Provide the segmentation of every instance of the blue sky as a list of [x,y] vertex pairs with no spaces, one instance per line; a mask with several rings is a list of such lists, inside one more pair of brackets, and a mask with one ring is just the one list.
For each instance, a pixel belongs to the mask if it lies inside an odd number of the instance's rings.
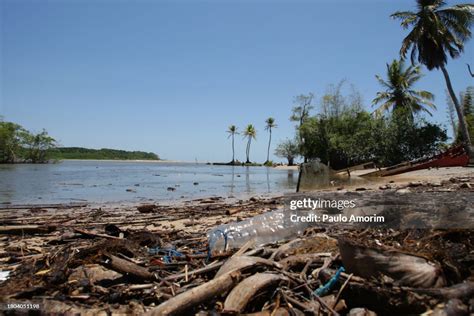
[[[403,0],[239,1],[123,1],[101,0],[90,1],[66,0],[46,1],[0,0],[1,19],[0,92],[0,114],[7,120],[16,122],[33,131],[45,128],[65,146],[103,147],[157,152],[163,158],[180,160],[227,161],[231,159],[230,143],[225,132],[230,123],[242,128],[250,122],[257,127],[258,135],[251,148],[251,160],[265,161],[268,135],[264,130],[264,120],[273,115],[278,125],[273,138],[274,144],[294,134],[294,125],[289,120],[293,97],[302,93],[314,92],[319,100],[329,84],[346,79],[360,90],[368,108],[376,92],[381,89],[373,75],[385,73],[385,64],[398,56],[401,41],[406,33],[389,15],[398,10],[414,9],[414,0]],[[434,92],[438,109],[432,120],[446,124],[445,85],[441,71],[425,72],[425,76],[416,87]],[[474,63],[474,47],[472,40],[466,44],[464,56],[447,64],[454,86],[459,92],[474,83],[467,73],[465,62]],[[245,159],[245,143],[239,136],[236,140],[237,159]]]

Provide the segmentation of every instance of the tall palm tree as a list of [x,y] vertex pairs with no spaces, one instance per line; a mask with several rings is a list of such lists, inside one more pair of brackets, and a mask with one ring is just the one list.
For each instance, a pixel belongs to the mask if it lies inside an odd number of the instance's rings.
[[228,128],[227,133],[229,133],[229,134],[228,138],[232,137],[232,159],[231,163],[233,164],[235,162],[235,158],[234,141],[234,136],[237,134],[239,134],[237,130],[239,129],[234,125],[230,125]]
[[248,141],[246,149],[246,163],[251,163],[249,157],[251,142],[252,139],[256,139],[256,135],[257,133],[255,128],[252,124],[248,124],[243,133],[245,139],[246,137]]
[[451,58],[458,58],[464,49],[464,42],[471,37],[471,33],[470,28],[474,20],[474,4],[460,4],[449,7],[445,7],[445,1],[441,0],[416,0],[417,4],[417,12],[406,11],[393,13],[390,17],[401,20],[401,26],[406,29],[411,27],[410,33],[404,38],[400,52],[401,56],[404,58],[411,49],[411,63],[417,58],[420,63],[425,65],[429,70],[440,69],[443,73],[449,93],[455,106],[459,121],[460,130],[463,138],[465,148],[472,159],[474,153],[471,148],[471,143],[465,118],[462,109],[454,91],[446,66],[448,59],[448,53]]
[[267,159],[265,163],[268,163],[269,161],[269,156],[271,143],[272,133],[272,128],[276,128],[277,126],[277,124],[275,124],[275,121],[273,117],[269,117],[265,122],[266,122],[265,130],[269,131],[269,139],[267,153]]
[[427,108],[436,109],[435,105],[431,102],[434,98],[433,94],[427,91],[419,91],[413,90],[413,85],[422,77],[419,66],[410,66],[405,68],[402,60],[393,60],[392,64],[387,64],[387,80],[382,79],[380,76],[376,75],[376,77],[379,82],[386,90],[382,92],[378,92],[375,99],[372,101],[373,105],[383,102],[377,109],[375,112],[379,115],[391,109],[394,111],[401,109],[405,109],[412,115],[420,111],[424,111],[431,115],[429,109]]

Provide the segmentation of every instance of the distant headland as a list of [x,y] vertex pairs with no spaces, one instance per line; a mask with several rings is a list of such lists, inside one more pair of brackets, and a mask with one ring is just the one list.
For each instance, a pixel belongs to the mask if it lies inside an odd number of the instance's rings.
[[106,160],[161,160],[157,154],[151,152],[135,151],[129,151],[113,149],[101,148],[103,149],[93,149],[78,147],[58,147],[51,150],[50,155],[51,159],[56,159],[60,160],[65,159],[75,159]]

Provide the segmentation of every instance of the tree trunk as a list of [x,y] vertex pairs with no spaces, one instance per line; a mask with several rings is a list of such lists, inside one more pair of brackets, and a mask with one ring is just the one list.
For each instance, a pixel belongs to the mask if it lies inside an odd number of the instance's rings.
[[288,159],[288,164],[289,166],[293,166],[294,164],[294,159],[295,158],[291,157],[286,158]]
[[459,125],[459,129],[461,133],[463,140],[464,147],[471,161],[474,159],[474,154],[471,147],[471,142],[463,110],[460,105],[453,89],[449,75],[444,65],[441,68],[441,69],[445,78],[448,90],[456,110],[458,117]]
[[266,163],[270,162],[269,161],[269,155],[271,143],[272,132],[270,127],[269,132],[269,141],[267,151],[267,158]]
[[250,163],[249,157],[250,147],[251,142],[251,138],[249,138],[247,146],[246,154],[247,158],[246,163]]
[[236,162],[235,161],[235,157],[234,142],[234,134],[232,134],[232,163]]

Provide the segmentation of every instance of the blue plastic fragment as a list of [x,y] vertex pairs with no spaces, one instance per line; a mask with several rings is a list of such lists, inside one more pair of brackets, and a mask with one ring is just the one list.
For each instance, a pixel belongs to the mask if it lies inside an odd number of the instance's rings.
[[163,261],[168,264],[172,262],[173,257],[182,257],[185,255],[174,249],[170,248],[164,248],[156,247],[154,248],[150,248],[148,251],[150,254],[155,255],[163,254]]
[[324,285],[315,290],[314,293],[315,294],[318,296],[323,296],[329,293],[334,287],[337,283],[339,279],[342,272],[346,272],[345,271],[344,267],[341,266],[336,272],[334,276]]

